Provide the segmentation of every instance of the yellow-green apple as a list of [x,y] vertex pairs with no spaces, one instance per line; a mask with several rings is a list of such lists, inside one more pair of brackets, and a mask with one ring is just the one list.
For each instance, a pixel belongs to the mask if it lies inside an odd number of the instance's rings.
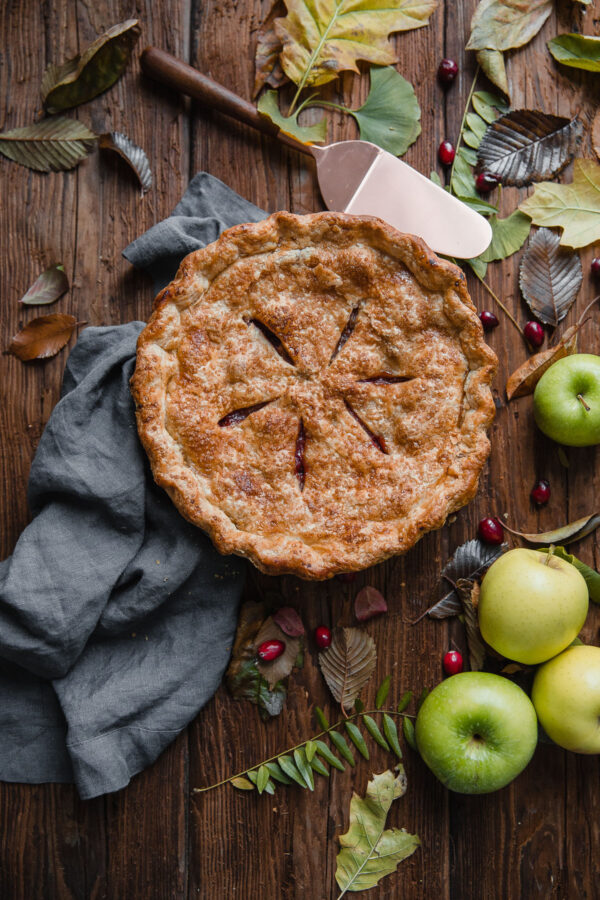
[[497,652],[510,659],[528,665],[544,662],[559,653],[572,643],[583,625],[588,611],[589,602],[587,585],[582,575],[572,564],[551,554],[518,547],[505,553],[492,564],[482,582],[478,608],[479,626],[484,640]]
[[430,769],[445,786],[455,792],[469,794],[487,793],[505,786],[523,770],[533,755],[537,741],[537,719],[533,705],[523,690],[507,678],[484,672],[464,672],[446,679],[427,696],[417,715],[415,734],[419,752]]
[[542,726],[551,739],[562,747],[579,753],[592,754],[600,753],[600,647],[579,645],[569,648],[538,668],[533,684],[532,699]]
[[600,356],[589,354],[573,354],[557,361],[543,374],[534,391],[534,414],[537,425],[548,437],[562,444],[573,446],[588,446],[600,443]]

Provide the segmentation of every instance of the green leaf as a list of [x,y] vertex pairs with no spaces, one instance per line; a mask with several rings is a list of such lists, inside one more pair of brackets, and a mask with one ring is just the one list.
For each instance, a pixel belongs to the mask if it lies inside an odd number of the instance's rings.
[[487,271],[487,263],[480,258],[474,258],[467,261],[469,265],[477,276],[482,280],[485,278]]
[[338,838],[342,849],[337,855],[336,881],[342,893],[366,890],[377,884],[382,877],[395,871],[399,863],[413,853],[420,844],[418,836],[409,834],[403,829],[385,829],[388,812],[393,801],[402,796],[406,790],[406,779],[403,768],[399,766],[397,775],[390,771],[374,775],[367,787],[366,797],[361,798],[354,792],[350,805],[349,830]]
[[570,185],[565,185],[547,182],[536,185],[533,194],[520,204],[519,209],[531,218],[534,224],[549,227],[562,227],[561,245],[574,248],[580,248],[600,240],[600,164],[593,159],[576,159],[574,163],[573,180]]
[[472,101],[473,109],[489,124],[495,120],[499,114],[504,114],[508,112],[509,106],[503,99],[492,93],[487,91],[478,91],[473,94]]
[[73,168],[86,157],[98,137],[78,120],[60,117],[41,120],[31,125],[0,133],[0,153],[15,162],[34,170],[44,172],[66,170]]
[[371,87],[365,103],[357,110],[346,110],[357,120],[361,139],[372,142],[396,156],[402,156],[411,144],[415,142],[421,132],[421,111],[413,86],[392,67],[381,68],[373,67],[370,71]]
[[438,173],[435,171],[431,171],[430,176],[430,180],[438,186],[443,187],[441,180]]
[[329,737],[338,751],[342,756],[350,765],[354,766],[355,762],[354,757],[348,745],[342,736],[336,731],[329,732]]
[[278,758],[278,763],[283,771],[290,779],[298,784],[301,788],[306,788],[307,783],[298,770],[292,759],[289,755],[284,754]]
[[316,740],[317,748],[317,753],[321,756],[333,767],[341,771],[345,771],[345,768],[342,762],[335,756],[327,745],[321,740]]
[[278,92],[270,89],[258,99],[257,108],[260,114],[268,118],[285,134],[305,144],[322,143],[327,139],[327,122],[325,117],[315,124],[308,126],[303,126],[298,123],[298,110],[291,116],[285,117],[280,111],[278,103]]
[[51,64],[45,71],[41,85],[42,98],[47,112],[56,113],[89,101],[112,86],[119,78],[128,62],[133,48],[141,32],[137,19],[130,19],[112,27],[87,47],[83,53],[59,65]]
[[522,46],[529,42],[538,32],[553,10],[553,0],[489,0],[481,0],[476,9],[471,21],[471,33],[466,49],[471,50],[492,50],[503,51]]
[[243,776],[236,776],[235,778],[231,779],[230,783],[239,790],[249,791],[254,789],[254,784],[247,778]]
[[426,687],[422,689],[422,690],[417,701],[417,711],[419,710],[430,692],[428,688]]
[[268,768],[264,765],[261,765],[258,770],[257,777],[257,782],[256,784],[259,794],[262,794],[266,787],[269,781],[269,777],[270,777]]
[[329,777],[330,775],[329,771],[321,761],[318,756],[315,756],[309,763],[312,769],[322,776]]
[[43,272],[29,288],[19,302],[25,305],[37,306],[40,305],[48,305],[54,302],[69,289],[69,283],[63,264],[57,264],[50,267]]
[[560,63],[570,67],[582,69],[593,72],[600,72],[600,37],[570,33],[557,36],[549,41],[547,45],[552,56]]
[[376,693],[375,705],[378,710],[383,706],[388,695],[391,681],[391,676],[389,675],[384,678]]
[[298,748],[293,751],[294,760],[297,768],[311,791],[314,790],[314,779],[311,768],[308,763],[305,752],[303,748]]
[[477,51],[476,56],[478,62],[487,78],[508,97],[510,94],[505,65],[503,53],[497,50],[486,49]]
[[[600,604],[600,573],[581,561],[572,554],[568,553],[563,546],[554,546],[552,554],[570,563],[577,568],[585,580],[587,585],[590,598],[594,603]],[[534,549],[542,553],[549,553],[549,547],[539,548]]]
[[315,706],[315,715],[320,726],[322,730],[326,731],[331,727],[322,709],[318,706]]
[[284,785],[289,785],[293,783],[292,780],[285,775],[276,761],[266,762],[265,764],[272,779]]
[[[247,773],[248,777],[258,789],[258,782],[259,776],[257,770],[252,770]],[[274,795],[274,786],[270,780],[268,780],[263,790],[258,792],[261,793],[266,792],[267,794]]]
[[492,240],[489,247],[478,259],[486,263],[507,258],[521,248],[528,236],[531,228],[531,220],[519,210],[515,210],[512,214],[501,220],[495,213],[489,219],[492,230]]
[[358,697],[355,701],[354,706],[356,712],[358,713],[362,713],[365,707],[363,701],[359,698]]
[[389,745],[383,736],[375,720],[370,715],[363,715],[362,719],[365,727],[371,736],[381,747],[389,752],[390,749]]
[[480,198],[476,190],[472,167],[467,158],[468,148],[460,147],[455,158],[451,181],[451,191],[456,196],[460,196],[464,202],[471,199],[479,202]]
[[383,727],[385,736],[392,749],[400,760],[402,757],[402,752],[399,743],[397,727],[393,719],[388,714],[384,714],[383,719]]
[[353,743],[364,758],[368,760],[370,758],[368,748],[364,739],[364,738],[359,729],[353,722],[346,721],[345,724],[346,729]]
[[308,740],[305,745],[305,750],[307,761],[310,763],[314,757],[317,750],[316,743],[312,740]]
[[403,731],[404,737],[410,747],[416,752],[418,752],[418,748],[416,742],[415,731],[413,723],[411,719],[406,716],[403,719]]
[[483,200],[466,197],[462,197],[457,194],[457,198],[469,206],[476,211],[480,213],[488,216],[493,213],[497,213],[498,211],[497,207]]
[[400,713],[404,711],[408,706],[412,699],[413,695],[413,691],[406,691],[402,696],[400,701],[397,707],[397,712]]
[[470,111],[466,116],[466,122],[469,128],[474,134],[477,140],[477,146],[474,147],[476,150],[487,129],[487,125],[483,118],[476,113]]

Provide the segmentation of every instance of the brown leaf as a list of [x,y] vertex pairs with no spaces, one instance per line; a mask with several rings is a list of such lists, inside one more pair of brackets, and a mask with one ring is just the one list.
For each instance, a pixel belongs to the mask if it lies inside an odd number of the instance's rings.
[[19,302],[25,305],[47,305],[53,303],[69,289],[69,282],[62,264],[57,264],[48,268],[40,275],[23,296]]
[[44,106],[49,113],[56,113],[88,101],[109,88],[117,81],[128,62],[133,48],[141,32],[137,19],[130,19],[111,27],[108,31],[101,35],[79,55],[61,64],[51,64],[46,70],[42,79],[41,90]]
[[521,537],[530,543],[534,543],[547,545],[554,544],[567,544],[581,539],[595,530],[600,524],[600,514],[591,514],[553,530],[540,533],[522,533],[511,528],[503,521],[503,527],[511,533]]
[[522,258],[520,266],[519,281],[522,294],[534,314],[541,322],[554,327],[566,316],[574,301],[582,283],[583,275],[579,254],[575,251],[561,247],[559,234],[549,229],[541,227],[531,240]]
[[114,151],[125,160],[138,178],[142,191],[142,195],[152,187],[152,175],[148,159],[144,150],[133,142],[125,135],[119,132],[101,134],[99,144],[100,148]]
[[255,58],[255,80],[253,92],[254,99],[266,84],[275,89],[279,88],[289,80],[280,65],[278,57],[282,49],[282,43],[275,30],[274,23],[276,18],[285,16],[286,10],[282,0],[277,0],[259,30]]
[[510,89],[508,83],[503,52],[496,50],[484,49],[476,52],[476,57],[478,62],[487,78],[508,97],[510,97]]
[[75,327],[78,323],[75,317],[67,314],[51,314],[34,319],[12,338],[8,351],[22,361],[47,358],[54,356],[68,343]]
[[600,107],[594,117],[591,130],[591,136],[592,146],[596,155],[600,160]]
[[479,600],[479,584],[465,579],[458,579],[457,588],[464,615],[470,666],[471,671],[480,671],[483,667],[486,654],[486,648],[479,629],[477,615],[477,608]]
[[287,636],[277,624],[271,615],[264,622],[254,640],[254,653],[263,642],[271,640],[282,640],[285,645],[285,650],[278,658],[270,662],[264,662],[258,659],[256,664],[258,672],[266,681],[271,691],[277,683],[287,677],[291,672],[294,666],[300,650],[300,638]]
[[277,626],[287,635],[291,637],[299,637],[305,634],[305,629],[301,619],[296,610],[290,607],[282,607],[273,614],[273,619]]
[[41,120],[31,125],[0,133],[0,153],[15,162],[34,170],[44,172],[66,170],[73,168],[85,158],[98,137],[79,121],[63,117],[54,117]]
[[536,385],[546,370],[556,361],[566,356],[577,352],[577,337],[578,325],[574,325],[566,330],[556,345],[530,357],[516,370],[512,373],[507,382],[506,389],[507,401],[533,393]]
[[573,119],[551,115],[538,110],[521,109],[512,111],[500,117],[489,125],[478,148],[476,171],[498,176],[503,184],[520,187],[554,177],[567,165],[574,155],[582,134],[582,125],[576,115]]
[[351,709],[359,693],[369,680],[374,670],[376,662],[376,650],[374,640],[365,632],[356,628],[344,628],[335,630],[330,648],[319,654],[319,663],[324,677],[335,699],[342,704],[343,709]]
[[357,595],[355,599],[354,606],[356,619],[361,622],[366,621],[373,617],[387,612],[388,608],[385,600],[383,596],[378,590],[371,586],[365,586]]

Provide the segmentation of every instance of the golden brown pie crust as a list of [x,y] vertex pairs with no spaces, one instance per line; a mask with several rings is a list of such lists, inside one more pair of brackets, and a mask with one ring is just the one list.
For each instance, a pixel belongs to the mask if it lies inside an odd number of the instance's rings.
[[219,551],[247,556],[260,570],[273,574],[292,573],[308,579],[325,579],[337,573],[362,569],[409,549],[425,533],[442,525],[450,514],[472,499],[490,446],[486,433],[495,413],[490,387],[497,360],[484,341],[481,324],[468,294],[463,273],[456,266],[435,256],[419,238],[399,233],[379,219],[328,212],[304,216],[279,212],[260,222],[231,228],[212,244],[185,257],[173,282],[158,295],[152,317],[139,337],[136,368],[132,381],[139,433],[155,477],[187,519],[207,531]]

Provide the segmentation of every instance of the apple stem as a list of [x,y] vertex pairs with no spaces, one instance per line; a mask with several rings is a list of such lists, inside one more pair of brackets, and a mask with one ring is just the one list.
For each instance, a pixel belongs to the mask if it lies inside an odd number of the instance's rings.
[[548,547],[548,551],[546,556],[544,560],[544,564],[549,565],[551,559],[553,555],[555,550],[555,546],[552,544]]
[[577,399],[579,400],[586,411],[590,411],[590,407],[586,402],[581,394],[579,394],[581,393],[577,394]]

